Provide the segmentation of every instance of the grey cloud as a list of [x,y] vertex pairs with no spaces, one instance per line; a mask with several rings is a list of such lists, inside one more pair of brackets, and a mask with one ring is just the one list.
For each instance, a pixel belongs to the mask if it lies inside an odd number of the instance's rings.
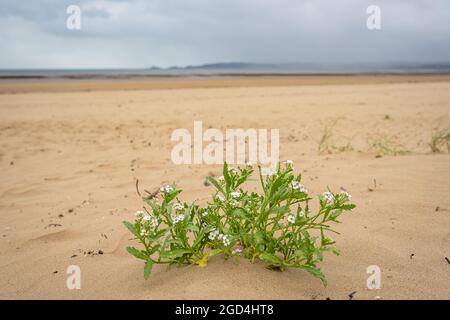
[[[155,0],[151,1],[139,0],[97,0],[44,0],[28,1],[0,0],[0,68],[64,68],[139,67],[196,64],[221,61],[274,62],[306,62],[329,63],[352,62],[415,61],[450,61],[450,2],[446,0],[426,1],[374,0],[304,0]],[[78,4],[82,9],[82,31],[66,30],[65,23],[67,17],[66,9],[69,4]],[[380,5],[382,12],[382,31],[368,31],[366,27],[366,8],[372,4]]]

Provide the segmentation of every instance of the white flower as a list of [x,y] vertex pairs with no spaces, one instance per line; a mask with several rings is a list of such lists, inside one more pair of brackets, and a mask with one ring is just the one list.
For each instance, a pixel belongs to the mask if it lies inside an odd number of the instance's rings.
[[229,173],[235,173],[233,174],[237,173],[237,169],[233,167],[229,167],[228,170]]
[[349,199],[347,200],[351,200],[352,197],[351,194],[350,195],[347,191],[343,190],[339,193],[344,195]]
[[291,188],[292,186],[293,190],[297,190],[304,193],[308,193],[307,189],[301,184],[297,181],[296,182],[295,180],[291,182]]
[[275,176],[277,175],[277,171],[273,169],[272,169],[266,174],[270,177]]
[[174,188],[172,186],[168,185],[164,186],[163,185],[160,189],[161,192],[166,193],[170,193],[174,191]]
[[212,230],[208,236],[208,238],[212,241],[214,241],[217,236],[219,235],[219,231],[214,229],[215,230]]
[[295,223],[296,220],[296,216],[292,214],[288,215],[288,219],[287,217],[288,222],[293,223]]
[[285,161],[286,165],[288,165],[293,166],[294,162],[291,160],[287,160]]
[[239,204],[239,202],[237,201],[238,200],[232,199],[229,201],[229,205],[232,207],[237,207]]
[[241,195],[241,193],[237,191],[231,192],[231,197],[236,199],[240,197]]
[[327,191],[328,192],[324,192],[323,195],[326,199],[328,204],[329,203],[330,203],[334,201],[334,197],[333,194]]
[[242,253],[243,251],[243,250],[242,246],[238,245],[232,250],[232,254]]
[[172,215],[172,218],[173,224],[176,224],[181,221],[184,221],[185,217],[183,214],[179,214],[177,215]]
[[246,164],[246,166],[250,168],[254,166],[253,165],[249,160]]
[[137,218],[140,218],[144,216],[145,212],[141,210],[140,210],[136,212],[135,215]]
[[222,196],[218,194],[218,196],[217,194],[215,198],[221,202],[224,202],[225,200]]
[[298,216],[303,217],[307,216],[305,215],[307,214],[303,211],[300,211],[298,214]]
[[217,240],[222,240],[222,239],[224,235],[223,234],[219,234],[217,238],[219,239]]
[[156,217],[153,217],[150,221],[150,226],[153,230],[154,229],[157,227],[158,223],[158,221]]
[[208,212],[206,208],[201,208],[200,211],[202,216],[204,217],[208,215]]
[[143,218],[144,221],[150,221],[151,220],[151,216],[149,215],[145,215]]
[[141,230],[140,233],[141,236],[147,236],[148,235],[147,231],[143,230]]
[[230,240],[229,240],[227,235],[223,235],[222,240],[222,241],[225,246],[228,246],[230,244]]
[[221,183],[222,182],[224,181],[224,176],[219,176],[218,179]]
[[185,207],[180,203],[176,203],[173,205],[173,209],[177,210],[181,210]]

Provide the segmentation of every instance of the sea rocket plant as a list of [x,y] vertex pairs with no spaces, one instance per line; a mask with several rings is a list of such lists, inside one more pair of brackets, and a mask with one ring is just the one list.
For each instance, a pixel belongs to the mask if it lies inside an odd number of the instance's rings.
[[128,246],[127,251],[136,257],[145,261],[144,277],[149,278],[153,264],[195,264],[206,267],[209,258],[220,253],[226,258],[233,256],[243,256],[253,262],[261,259],[269,268],[283,270],[290,267],[303,269],[320,279],[326,285],[325,278],[317,265],[322,261],[324,252],[329,251],[338,254],[337,250],[332,246],[335,242],[325,235],[329,232],[334,232],[329,225],[338,221],[339,216],[345,211],[351,210],[356,206],[350,203],[351,196],[346,190],[335,194],[328,190],[319,196],[319,209],[314,212],[310,209],[309,203],[312,199],[301,182],[301,175],[294,175],[292,161],[286,161],[270,174],[264,177],[259,166],[259,181],[261,185],[261,193],[247,191],[243,186],[255,171],[249,162],[245,167],[229,168],[225,162],[223,169],[223,175],[217,179],[208,177],[215,190],[210,201],[203,208],[194,203],[183,203],[177,198],[181,191],[177,189],[175,184],[161,187],[161,201],[143,198],[148,205],[136,213],[135,223],[123,222],[142,246],[142,250]]

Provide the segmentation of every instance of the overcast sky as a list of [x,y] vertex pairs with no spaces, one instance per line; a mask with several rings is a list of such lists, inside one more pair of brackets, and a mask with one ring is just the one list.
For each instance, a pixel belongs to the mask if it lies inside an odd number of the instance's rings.
[[[199,64],[215,62],[306,62],[329,63],[406,61],[435,62],[450,61],[450,0],[306,0],[68,0],[0,0],[0,68],[137,68],[142,67]],[[366,27],[366,9],[373,3],[381,8],[381,31],[369,31]],[[66,25],[66,7],[72,3],[81,7],[81,30],[67,30]]]

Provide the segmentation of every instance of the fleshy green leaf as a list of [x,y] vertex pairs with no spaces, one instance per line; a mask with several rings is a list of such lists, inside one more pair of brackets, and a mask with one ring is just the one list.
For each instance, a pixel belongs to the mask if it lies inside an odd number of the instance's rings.
[[223,250],[220,249],[214,249],[210,251],[209,256],[212,257],[218,254]]
[[146,261],[144,268],[144,278],[147,280],[149,277],[151,273],[153,265],[153,261],[149,259],[149,260]]
[[222,187],[213,177],[209,176],[207,178],[208,182],[209,181],[223,194],[225,195],[225,193]]
[[131,223],[127,221],[123,221],[123,223],[132,234],[138,238],[140,237],[139,231],[135,228],[134,224]]
[[282,260],[278,257],[272,254],[266,253],[261,253],[259,256],[260,259],[273,265],[277,266],[282,264]]
[[180,249],[176,249],[168,252],[162,252],[161,255],[162,256],[165,258],[170,259],[176,259],[186,254],[191,252],[188,250]]
[[133,247],[129,246],[128,248],[127,246],[127,251],[134,256],[139,259],[146,260],[148,259],[148,257],[146,253],[137,249]]

